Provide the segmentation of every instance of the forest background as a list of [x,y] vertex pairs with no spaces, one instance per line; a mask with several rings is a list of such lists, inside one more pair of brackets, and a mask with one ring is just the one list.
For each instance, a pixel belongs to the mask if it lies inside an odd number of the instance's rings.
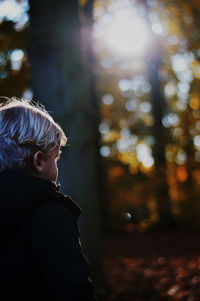
[[0,95],[9,97],[14,96],[41,102],[63,128],[69,137],[68,145],[60,162],[60,180],[64,191],[73,197],[83,209],[80,226],[84,247],[93,267],[92,271],[99,290],[105,286],[101,260],[102,254],[102,240],[108,233],[118,237],[146,232],[155,229],[176,229],[198,231],[200,227],[200,97],[199,91],[200,69],[200,4],[198,0],[187,1],[153,0],[97,0],[93,1],[37,0],[0,0]]

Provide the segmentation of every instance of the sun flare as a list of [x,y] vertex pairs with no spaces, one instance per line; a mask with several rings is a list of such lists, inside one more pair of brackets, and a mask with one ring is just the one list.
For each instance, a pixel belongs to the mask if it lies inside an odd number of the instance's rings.
[[104,42],[106,47],[115,53],[126,56],[139,56],[143,55],[147,48],[150,40],[150,36],[148,28],[143,17],[138,15],[135,9],[129,9],[125,8],[127,9],[116,10],[106,15],[99,19],[99,29],[100,27],[102,41]]

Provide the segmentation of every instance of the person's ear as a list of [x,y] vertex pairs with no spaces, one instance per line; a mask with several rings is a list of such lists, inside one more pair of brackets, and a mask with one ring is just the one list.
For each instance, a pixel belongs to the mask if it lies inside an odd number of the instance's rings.
[[35,168],[37,172],[41,173],[43,171],[44,167],[44,162],[43,153],[41,151],[37,151],[34,155],[33,159],[33,163],[34,167]]

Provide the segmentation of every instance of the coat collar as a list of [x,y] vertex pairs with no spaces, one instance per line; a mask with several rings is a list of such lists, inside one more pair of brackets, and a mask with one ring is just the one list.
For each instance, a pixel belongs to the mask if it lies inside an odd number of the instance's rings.
[[46,180],[30,175],[29,173],[22,169],[6,169],[8,170],[1,171],[0,174],[0,181],[4,180],[2,181],[10,182],[12,187],[12,183],[15,183],[15,187],[18,186],[22,187],[21,192],[27,194],[27,190],[31,189],[28,192],[28,196],[30,196],[31,192],[35,190],[38,190],[39,195],[40,194],[47,199],[48,203],[48,199],[62,202],[71,212],[75,217],[78,217],[81,213],[82,211],[78,205],[68,196],[61,193],[60,190],[61,186],[59,182],[55,183],[48,180]]

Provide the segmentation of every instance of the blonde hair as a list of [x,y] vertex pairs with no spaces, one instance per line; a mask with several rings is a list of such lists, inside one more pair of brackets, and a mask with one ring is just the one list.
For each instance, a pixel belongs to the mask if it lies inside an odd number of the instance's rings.
[[0,171],[5,169],[16,168],[26,168],[28,163],[33,157],[34,153],[38,150],[40,150],[47,153],[58,145],[64,146],[68,142],[64,132],[61,128],[53,119],[45,109],[40,105],[33,102],[29,103],[26,100],[14,98],[6,98],[6,102],[0,106]]

